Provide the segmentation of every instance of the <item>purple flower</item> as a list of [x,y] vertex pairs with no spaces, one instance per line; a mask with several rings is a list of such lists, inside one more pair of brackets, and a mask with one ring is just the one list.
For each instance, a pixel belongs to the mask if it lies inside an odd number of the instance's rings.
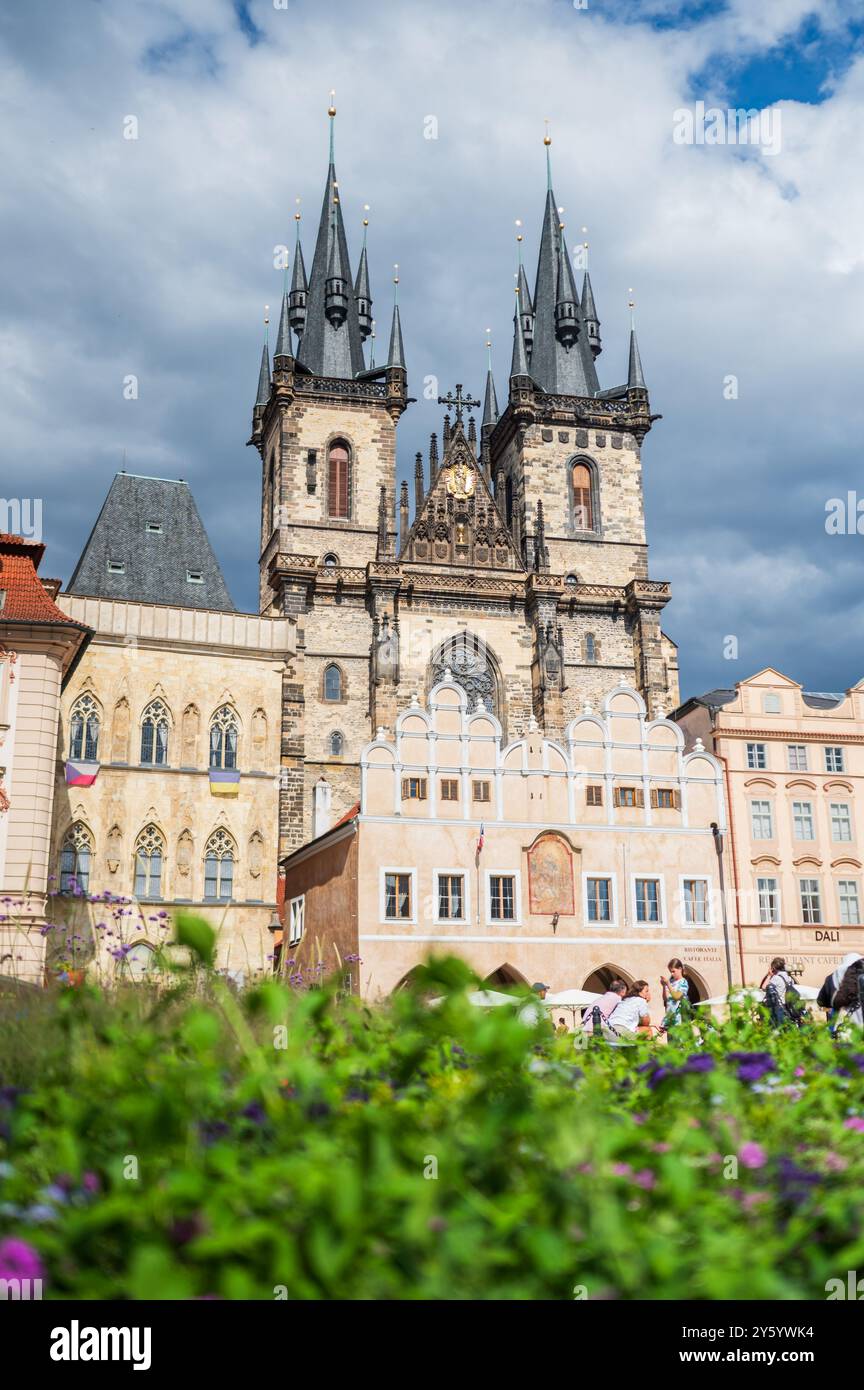
[[759,1053],[737,1053],[728,1053],[730,1061],[739,1063],[737,1078],[743,1082],[751,1082],[759,1080],[770,1071],[776,1070],[776,1064],[771,1054],[763,1052]]
[[713,1071],[716,1065],[714,1057],[710,1054],[693,1054],[687,1058],[681,1069],[682,1072],[697,1073],[705,1073]]
[[844,1122],[843,1127],[846,1129],[864,1132],[864,1117],[858,1116],[848,1117]]
[[45,1277],[39,1253],[25,1241],[14,1238],[7,1238],[0,1242],[0,1279],[10,1280],[39,1279]]
[[81,1186],[83,1191],[89,1194],[96,1194],[100,1189],[100,1180],[97,1174],[91,1171],[87,1171],[83,1174]]
[[758,1169],[764,1167],[767,1160],[767,1153],[761,1145],[754,1141],[748,1141],[741,1146],[738,1156],[742,1164],[749,1169]]

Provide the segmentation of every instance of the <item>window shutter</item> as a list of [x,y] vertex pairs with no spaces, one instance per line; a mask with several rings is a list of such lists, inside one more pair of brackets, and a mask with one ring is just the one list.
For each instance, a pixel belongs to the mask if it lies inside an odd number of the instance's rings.
[[420,800],[425,800],[427,796],[427,778],[419,779],[418,795]]
[[644,791],[640,787],[635,790],[635,805],[638,807],[644,807]]
[[650,803],[652,808],[659,808],[659,795],[657,789],[652,788],[650,794]]
[[676,810],[681,808],[681,793],[677,790],[673,790],[673,805]]
[[402,799],[407,799],[409,794],[409,778],[402,778]]

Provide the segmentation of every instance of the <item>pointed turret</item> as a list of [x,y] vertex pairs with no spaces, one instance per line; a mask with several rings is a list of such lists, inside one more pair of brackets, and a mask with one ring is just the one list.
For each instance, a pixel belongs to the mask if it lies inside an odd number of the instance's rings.
[[364,218],[363,224],[364,228],[363,241],[354,292],[355,301],[357,306],[358,322],[361,338],[364,342],[371,332],[373,323],[371,310],[372,306],[367,257],[367,238],[368,218]]
[[629,353],[628,380],[628,390],[638,389],[647,391],[636,335],[635,326],[631,327]]
[[386,558],[388,549],[387,501],[386,494],[386,487],[382,483],[380,487],[378,515],[377,558],[381,559]]
[[408,481],[403,479],[401,484],[400,493],[400,550],[404,547],[407,540],[409,529],[409,504]]
[[445,413],[442,434],[442,450],[445,457],[449,446],[451,435],[451,423],[449,413]]
[[487,478],[491,479],[491,463],[490,438],[499,417],[499,410],[492,371],[491,354],[491,341],[487,339],[487,350],[488,356],[487,375],[482,419],[481,424],[481,463],[486,473]]
[[422,453],[418,451],[415,457],[415,514],[419,512],[425,496],[425,485]]
[[519,297],[517,292],[516,307],[514,314],[514,338],[511,362],[510,378],[529,378],[528,363],[520,312]]
[[274,365],[279,358],[291,358],[293,354],[290,324],[290,308],[288,292],[283,291],[282,304],[276,345],[274,355]]
[[590,277],[586,269],[583,284],[581,303],[582,317],[584,321],[592,354],[595,359],[602,352],[600,333],[600,323],[597,315]]
[[430,489],[434,482],[439,470],[439,462],[437,433],[433,432],[430,437],[429,456],[429,481]]
[[519,292],[519,303],[523,334],[527,353],[529,357],[532,349],[534,332],[534,311],[525,271],[520,259],[517,281],[517,285]]
[[400,317],[398,303],[394,303],[387,367],[392,368],[400,368],[405,371],[405,360]]
[[[356,301],[353,293],[349,257],[334,159],[334,129],[335,107],[331,105],[328,112],[330,119],[330,155],[316,243],[305,303],[306,312],[301,341],[297,351],[298,361],[312,374],[340,379],[354,379],[365,369]],[[295,272],[300,260],[299,256],[295,261]]]
[[567,349],[573,346],[579,334],[579,299],[576,289],[572,266],[567,249],[562,225],[560,230],[557,285],[555,311],[555,326],[557,339]]
[[255,404],[256,408],[263,408],[269,400],[271,383],[271,378],[268,343],[265,335],[265,341],[263,347],[259,375],[257,392]]
[[476,457],[476,449],[477,439],[476,424],[473,415],[469,416],[468,433],[467,437],[469,445]]
[[298,211],[295,215],[296,223],[296,239],[294,264],[289,299],[290,325],[299,338],[303,335],[306,319],[308,285],[300,240],[300,214]]
[[569,257],[565,247],[562,255],[562,227],[551,181],[550,138],[547,134],[545,140],[547,159],[547,194],[541,233],[533,307],[534,317],[530,365],[532,379],[544,392],[593,397],[600,391],[587,331],[582,333],[581,312]]

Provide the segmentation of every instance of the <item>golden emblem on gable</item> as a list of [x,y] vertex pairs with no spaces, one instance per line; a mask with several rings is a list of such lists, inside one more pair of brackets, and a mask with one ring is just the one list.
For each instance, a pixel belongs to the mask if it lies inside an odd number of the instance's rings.
[[448,493],[455,497],[464,499],[473,495],[476,484],[476,476],[473,468],[467,462],[461,461],[448,467],[446,474],[446,488]]

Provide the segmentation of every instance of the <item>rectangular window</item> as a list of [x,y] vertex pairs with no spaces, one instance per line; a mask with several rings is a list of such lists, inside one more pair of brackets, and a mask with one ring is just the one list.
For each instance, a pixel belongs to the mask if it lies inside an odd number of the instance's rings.
[[652,806],[661,809],[676,809],[678,805],[678,793],[671,789],[660,788],[652,790],[651,799]]
[[125,574],[125,562],[118,561],[109,559],[107,563],[107,568],[109,573],[120,574]]
[[753,839],[769,840],[773,838],[773,829],[771,803],[767,800],[753,800],[751,804],[751,830]]
[[766,745],[762,743],[747,743],[747,765],[750,770],[765,770],[767,765],[766,752]]
[[642,788],[621,786],[615,788],[614,797],[614,804],[618,807],[640,807],[644,806],[644,793]]
[[187,570],[187,583],[203,584],[204,580],[203,572],[199,571]]
[[292,947],[297,946],[303,937],[305,921],[305,897],[301,896],[291,900],[289,910],[289,923],[288,944]]
[[490,916],[492,920],[507,920],[511,921],[515,919],[515,878],[511,875],[491,875],[489,882],[490,906]]
[[149,534],[163,534],[163,528],[161,523],[151,521],[147,523],[146,529]]
[[781,713],[781,703],[779,695],[775,694],[765,694],[763,697],[763,713]]
[[821,924],[822,920],[819,884],[817,879],[808,878],[799,880],[802,918],[804,924]]
[[412,895],[411,874],[394,872],[385,874],[385,917],[389,920],[410,920],[412,916]]
[[825,760],[825,772],[841,773],[845,770],[844,757],[844,749],[839,746],[826,746],[824,750]]
[[812,802],[796,801],[792,805],[793,813],[793,828],[794,838],[798,840],[814,840],[814,829],[812,807]]
[[606,877],[589,877],[586,882],[588,921],[607,923],[612,922],[612,893],[611,880]]
[[788,769],[791,771],[807,771],[807,749],[806,745],[787,745]]
[[457,779],[452,779],[446,778],[441,781],[441,800],[454,802],[459,800],[459,783]]
[[704,879],[684,879],[683,884],[684,919],[687,925],[707,925],[709,921],[708,912],[708,882]]
[[603,790],[602,785],[588,785],[586,788],[586,804],[589,806],[603,806]]
[[427,795],[427,779],[419,777],[406,777],[402,779],[402,800],[425,800]]
[[780,905],[778,879],[771,877],[759,878],[757,880],[757,889],[759,908],[759,919],[761,924],[772,925],[780,923]]
[[660,921],[660,881],[655,878],[636,878],[635,883],[636,907],[637,921],[643,923],[656,923]]
[[440,920],[464,920],[464,880],[462,875],[438,874],[438,915]]
[[475,780],[472,784],[472,794],[473,800],[477,802],[488,803],[491,798],[490,790],[491,784],[489,780]]
[[837,841],[848,842],[852,840],[851,819],[851,811],[848,803],[832,803],[830,805],[831,831],[832,840]]
[[857,882],[853,880],[839,880],[837,885],[840,914],[840,921],[842,925],[860,925],[861,921],[858,888]]

